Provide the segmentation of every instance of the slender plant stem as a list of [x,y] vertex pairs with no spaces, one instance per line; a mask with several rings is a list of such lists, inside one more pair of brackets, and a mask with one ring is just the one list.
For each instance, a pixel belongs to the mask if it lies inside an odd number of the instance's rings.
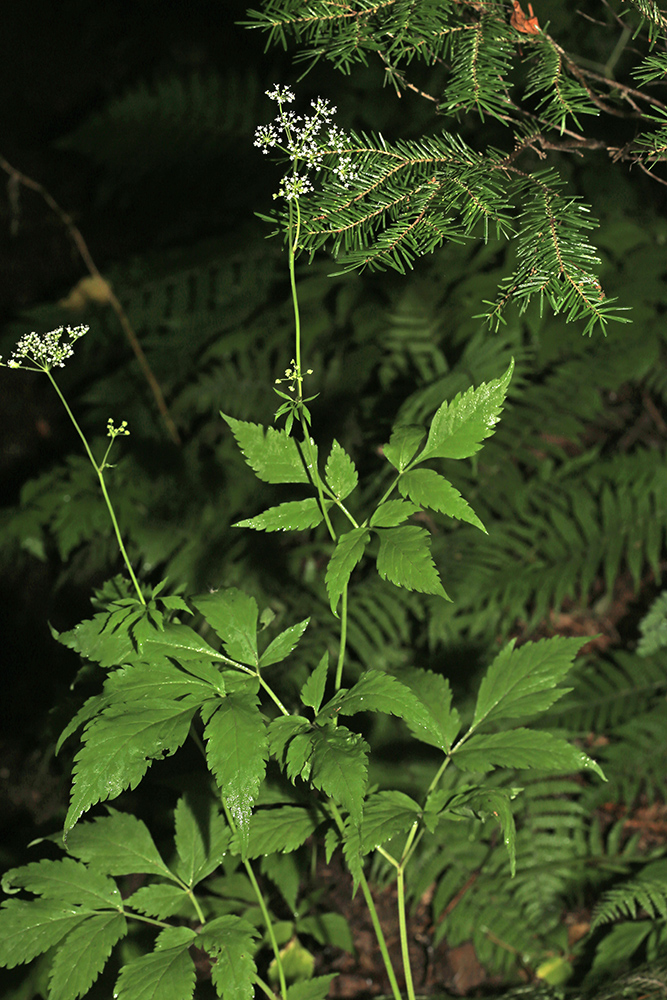
[[197,914],[199,920],[202,925],[205,925],[206,919],[201,908],[198,900],[192,888],[188,888],[187,893]]
[[346,648],[348,605],[348,585],[346,583],[341,596],[341,608],[340,619],[341,623],[339,649],[335,681],[335,692],[340,689],[342,681],[342,675],[345,657]]
[[271,918],[262,893],[249,861],[244,861],[243,863],[254,890],[265,921],[268,935],[274,952],[280,983],[281,996],[285,999],[287,995],[287,987],[283,965],[279,947],[275,935]]
[[401,994],[389,954],[385,939],[374,902],[365,875],[361,873],[360,883],[371,919],[378,944],[389,980],[391,990],[395,1000],[402,1000]]
[[399,931],[404,972],[408,1000],[415,1000],[415,996],[410,961],[407,932],[405,897],[404,864],[398,866],[397,875],[397,901],[399,925]]
[[[382,928],[366,877],[362,870],[359,880],[369,912],[378,944],[395,1000],[402,1000],[400,992]],[[335,822],[341,834],[344,830],[344,823],[335,803],[330,798],[328,804]]]
[[[243,864],[254,891],[265,922],[267,932],[274,954],[279,977],[282,999],[286,1000],[287,987],[280,950],[276,939],[269,911],[249,860],[243,860]],[[237,833],[237,826],[229,809],[225,798],[221,797],[223,808],[229,825],[233,832]]]
[[[96,462],[86,438],[66,400],[49,370],[45,370],[71,421],[82,441],[88,457],[96,472],[105,501],[112,523],[120,551],[142,605],[146,603],[124,545],[122,537],[113,506],[107,491],[103,473],[104,462],[100,467]],[[108,453],[107,449],[105,460]]]
[[270,986],[259,977],[260,976],[255,975],[254,980],[259,987],[266,995],[269,1000],[278,1000],[276,993],[272,990]]

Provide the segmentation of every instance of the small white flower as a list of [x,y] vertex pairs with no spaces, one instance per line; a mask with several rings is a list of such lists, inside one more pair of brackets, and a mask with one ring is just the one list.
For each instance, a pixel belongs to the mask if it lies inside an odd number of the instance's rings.
[[280,106],[284,103],[292,103],[295,99],[295,95],[287,85],[282,87],[278,84],[275,84],[271,90],[266,90],[265,92],[269,99],[276,101]]
[[[76,327],[60,327],[41,335],[34,332],[24,335],[19,341],[10,358],[6,363],[6,367],[35,371],[48,371],[55,367],[64,367],[64,363],[73,353],[73,343],[90,330],[88,326],[81,325]],[[70,340],[61,340],[64,333]],[[0,358],[0,364],[4,364]]]
[[329,170],[342,187],[348,188],[358,174],[352,163],[352,153],[346,151],[350,141],[344,131],[331,122],[337,108],[321,97],[312,100],[313,115],[302,116],[282,106],[295,100],[294,94],[290,88],[277,85],[266,91],[267,96],[279,104],[279,113],[272,123],[256,127],[254,143],[265,155],[271,147],[278,149],[291,161],[293,169],[286,174],[274,198],[283,198],[288,201],[296,200],[314,190],[312,182],[307,173]]

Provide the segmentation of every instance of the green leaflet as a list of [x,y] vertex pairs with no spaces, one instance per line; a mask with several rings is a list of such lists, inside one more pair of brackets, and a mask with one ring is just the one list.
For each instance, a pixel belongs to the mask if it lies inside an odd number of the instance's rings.
[[327,460],[325,470],[325,479],[328,485],[338,500],[344,500],[351,494],[358,484],[358,475],[354,463],[339,443],[334,438],[331,451]]
[[329,663],[329,654],[325,652],[316,667],[302,687],[300,695],[301,699],[303,705],[313,708],[316,714],[319,711],[324,695]]
[[399,791],[381,791],[369,796],[364,805],[360,841],[362,854],[367,854],[396,835],[408,831],[421,815],[421,807],[409,796]]
[[399,717],[409,724],[414,731],[428,733],[432,728],[432,718],[423,704],[415,694],[395,677],[382,671],[369,670],[364,673],[353,687],[348,690],[342,689],[330,700],[318,714],[317,718],[318,722],[336,715],[351,715],[361,712],[370,711],[387,713]]
[[578,770],[592,770],[605,781],[605,776],[599,765],[578,748],[562,738],[545,731],[519,728],[504,732],[488,734],[476,734],[453,751],[453,758],[458,767],[464,770],[486,772],[499,766],[522,769],[535,769],[566,774]]
[[77,823],[82,814],[94,804],[115,797],[128,787],[135,788],[154,759],[172,754],[185,742],[193,716],[198,706],[195,702],[182,707],[183,703],[156,699],[141,704],[115,704],[88,724],[84,732],[84,745],[76,755],[70,806],[65,821],[66,834]]
[[191,888],[212,873],[219,864],[221,858],[228,848],[230,839],[230,831],[215,801],[209,797],[186,795],[179,799],[175,812],[175,844],[178,857],[178,862],[174,872]]
[[311,724],[308,719],[302,716],[279,716],[269,724],[268,736],[270,753],[283,765],[285,764],[285,755],[288,744],[296,735],[309,732],[311,728]]
[[312,768],[310,779],[313,785],[323,791],[346,809],[356,824],[360,824],[367,779],[367,758],[368,746],[361,736],[341,726],[335,727],[328,725],[323,729],[315,730],[310,738],[312,742]]
[[0,909],[0,965],[9,968],[28,962],[57,944],[69,933],[91,916],[91,910],[81,909],[49,899],[23,900],[10,899],[5,901]]
[[393,428],[389,443],[384,446],[383,451],[386,458],[399,472],[403,472],[413,459],[426,434],[425,428],[421,426],[404,424]]
[[411,500],[420,507],[427,507],[444,514],[471,524],[479,528],[486,534],[486,529],[480,520],[458,491],[442,476],[430,469],[414,469],[403,474],[398,481],[398,488],[400,493]]
[[581,639],[554,637],[523,645],[517,650],[514,639],[498,654],[491,664],[481,683],[471,728],[475,728],[484,722],[527,717],[544,712],[569,690],[557,686],[573,666],[574,658],[581,645]]
[[2,887],[5,892],[13,892],[22,888],[46,898],[55,899],[62,903],[71,903],[88,909],[109,908],[118,908],[121,904],[121,896],[115,882],[103,874],[89,870],[85,865],[70,858],[34,862],[22,867],[9,870],[2,879]]
[[288,987],[287,994],[287,1000],[326,1000],[328,995],[331,982],[335,979],[337,974],[325,975],[327,976],[315,977],[306,981],[294,983]]
[[142,643],[142,652],[151,656],[155,653],[165,655],[172,655],[180,661],[194,658],[198,659],[215,660],[221,659],[220,654],[190,627],[179,623],[167,623],[161,631],[152,630],[151,634],[145,637]]
[[417,458],[417,462],[435,458],[461,459],[470,457],[480,449],[483,441],[493,433],[499,418],[514,368],[513,360],[504,375],[492,381],[458,394],[451,402],[444,402],[437,411],[431,423],[426,444]]
[[[260,425],[235,419],[221,412],[221,415],[230,427],[246,461],[260,480],[271,484],[288,483],[310,483],[306,464],[299,451],[296,441],[285,432],[271,427],[265,428]],[[316,456],[317,450],[313,442],[312,446]]]
[[93,868],[117,876],[139,873],[172,877],[170,870],[164,863],[144,822],[131,814],[123,813],[107,807],[109,815],[79,824],[68,833],[67,848],[69,853],[89,864]]
[[262,668],[282,661],[290,654],[299,642],[309,623],[310,619],[308,618],[286,629],[275,638],[271,642],[261,655],[259,661],[259,667]]
[[302,872],[300,864],[293,853],[280,853],[276,852],[262,857],[260,867],[261,874],[270,879],[276,889],[285,901],[291,913],[298,913],[298,899],[302,886]]
[[61,943],[53,960],[50,976],[49,1000],[76,1000],[86,994],[103,969],[116,943],[127,934],[127,924],[124,916],[117,912],[94,914],[83,923],[74,928]]
[[227,655],[231,658],[252,666],[258,666],[257,634],[258,612],[257,603],[253,598],[234,588],[230,588],[198,596],[192,600],[193,605],[198,609],[222,641]]
[[386,528],[395,526],[400,524],[406,520],[420,509],[417,504],[399,500],[389,500],[379,506],[372,515],[369,522],[370,526],[376,528]]
[[211,970],[212,980],[220,996],[227,1000],[252,1000],[254,993],[254,980],[256,969],[252,955],[254,951],[254,939],[258,936],[258,931],[245,920],[235,916],[222,916],[207,923],[199,936],[200,945],[216,958]]
[[459,712],[452,705],[452,692],[448,680],[439,674],[415,668],[404,668],[398,672],[398,679],[414,693],[424,707],[428,716],[427,721],[413,719],[410,715],[405,716],[405,721],[413,734],[419,740],[449,752],[460,728]]
[[188,951],[193,933],[190,939],[177,946],[155,951],[130,962],[123,967],[118,978],[114,992],[115,1000],[176,1000],[189,1000],[193,996],[195,985],[195,968]]
[[[242,527],[271,532],[278,531],[295,530],[299,531],[306,530],[316,527],[323,519],[323,513],[317,498],[307,498],[302,500],[286,502],[266,510],[262,513],[252,518],[236,522],[235,527]],[[331,505],[331,501],[325,499],[324,503],[327,510]]]
[[380,546],[377,558],[377,569],[380,577],[408,590],[440,596],[450,600],[444,589],[430,552],[430,535],[424,528],[410,525],[378,530]]
[[53,637],[66,646],[74,650],[84,657],[105,667],[115,667],[134,655],[135,648],[127,628],[119,627],[123,625],[129,614],[124,610],[115,617],[107,613],[96,614],[92,619],[85,620],[76,625],[72,631],[61,633],[52,630]]
[[204,733],[208,766],[214,775],[221,793],[237,826],[243,856],[248,846],[250,814],[261,782],[264,776],[268,754],[266,725],[259,709],[257,696],[245,693],[231,693],[220,705],[208,719]]
[[509,803],[518,793],[517,789],[475,789],[453,796],[448,803],[442,815],[471,815],[484,820],[494,816],[500,826],[503,836],[503,841],[509,856],[511,874],[514,878],[516,871],[516,828],[513,814]]
[[[302,845],[322,821],[322,817],[312,810],[297,806],[286,805],[275,808],[260,808],[253,813],[250,822],[246,857],[251,858],[267,856],[280,852],[292,852]],[[235,834],[232,840],[231,849],[239,854],[241,845],[239,836]]]
[[148,886],[141,887],[126,900],[126,905],[137,912],[161,919],[176,915],[191,919],[194,912],[192,902],[186,890],[176,884],[160,883],[155,883]]
[[360,561],[367,545],[370,540],[370,532],[364,528],[354,528],[339,537],[326,570],[325,583],[332,611],[336,616],[339,601],[348,583],[353,570]]

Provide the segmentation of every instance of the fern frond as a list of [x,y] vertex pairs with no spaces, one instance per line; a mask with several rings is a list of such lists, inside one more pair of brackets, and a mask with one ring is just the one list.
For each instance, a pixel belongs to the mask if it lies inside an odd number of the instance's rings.
[[653,919],[660,917],[667,920],[667,879],[650,879],[646,874],[640,878],[629,881],[604,893],[596,905],[591,922],[591,931],[622,916],[634,919],[642,909]]
[[550,710],[548,725],[564,726],[572,733],[611,733],[620,724],[637,716],[644,716],[646,712],[667,689],[667,655],[642,658],[621,649],[583,664],[570,676],[574,690]]
[[652,604],[648,612],[640,623],[639,627],[641,634],[637,650],[640,657],[648,657],[667,646],[667,592],[663,591]]
[[256,76],[250,70],[241,75],[230,70],[225,77],[210,73],[206,75],[195,73],[186,78],[172,76],[150,84],[140,83],[83,122],[74,132],[59,141],[60,148],[78,151],[113,172],[119,179],[135,181],[153,172],[201,159],[208,160],[222,154],[228,147],[230,137],[241,135],[250,136],[258,118],[262,89]]

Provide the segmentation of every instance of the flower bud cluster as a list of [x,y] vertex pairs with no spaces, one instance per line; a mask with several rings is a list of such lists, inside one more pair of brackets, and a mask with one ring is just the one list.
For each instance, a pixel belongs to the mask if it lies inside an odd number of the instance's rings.
[[[90,330],[88,326],[81,325],[76,327],[60,327],[41,335],[34,332],[24,335],[18,342],[16,347],[7,362],[3,362],[0,355],[0,365],[34,371],[48,371],[55,367],[64,367],[64,363],[73,353],[73,343]],[[65,333],[69,340],[61,340]]]
[[325,99],[319,97],[310,102],[314,112],[309,116],[298,115],[284,106],[295,101],[295,95],[288,86],[274,85],[273,89],[265,91],[267,96],[278,103],[279,113],[271,123],[256,128],[254,144],[266,155],[271,148],[278,149],[292,161],[292,169],[283,179],[275,198],[282,197],[289,201],[297,199],[313,190],[313,185],[308,173],[329,169],[337,179],[340,185],[347,188],[357,175],[349,148],[350,140],[346,133],[331,121],[337,110]]

